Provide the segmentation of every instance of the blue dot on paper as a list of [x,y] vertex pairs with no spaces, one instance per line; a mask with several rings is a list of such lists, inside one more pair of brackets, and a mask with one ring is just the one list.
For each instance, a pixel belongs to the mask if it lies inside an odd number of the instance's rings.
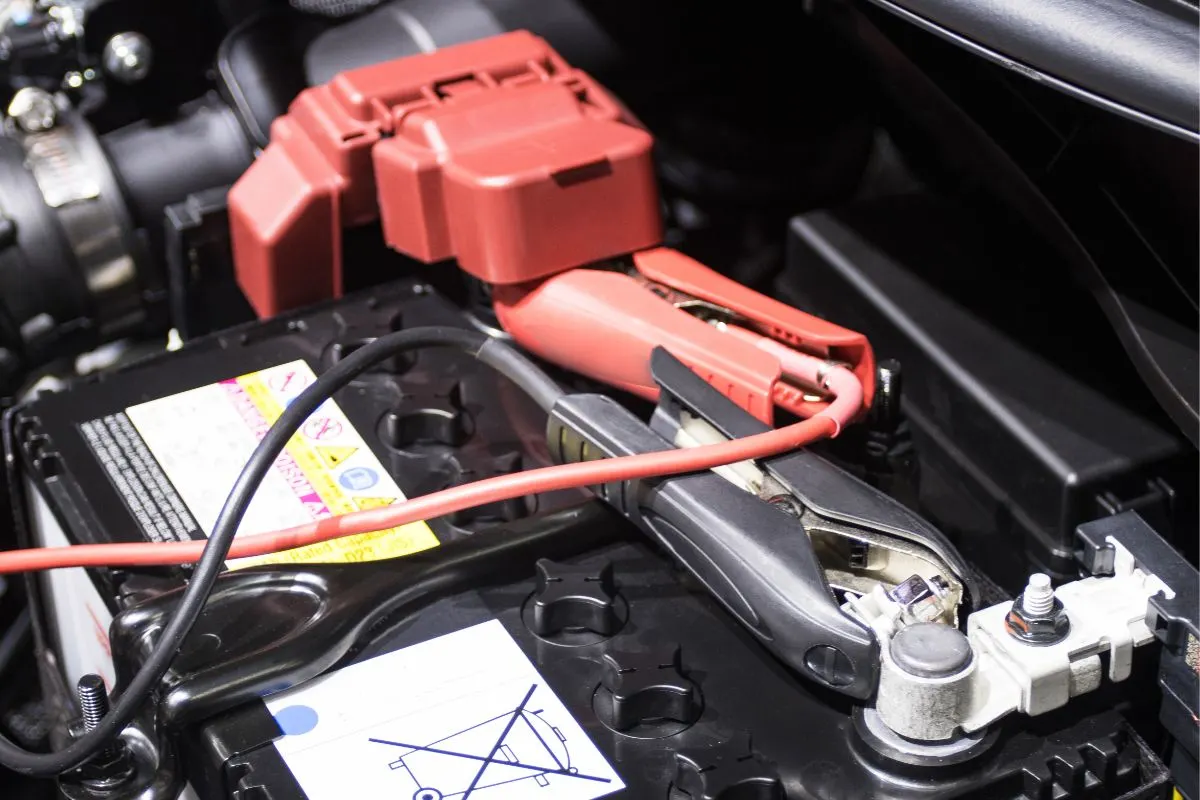
[[361,491],[371,488],[379,482],[379,476],[376,471],[365,467],[354,467],[343,472],[339,479],[339,483],[345,488],[354,491]]
[[313,708],[303,705],[285,707],[273,715],[284,735],[301,735],[312,731],[318,723],[319,719],[317,712]]

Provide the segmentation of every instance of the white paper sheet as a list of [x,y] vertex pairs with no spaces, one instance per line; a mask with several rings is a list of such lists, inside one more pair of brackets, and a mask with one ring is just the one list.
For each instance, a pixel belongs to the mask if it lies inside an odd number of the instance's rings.
[[286,734],[275,745],[310,800],[343,800],[347,798],[387,798],[427,800],[593,800],[624,789],[622,781],[498,621],[492,621],[354,665],[311,683],[266,699],[267,706]]

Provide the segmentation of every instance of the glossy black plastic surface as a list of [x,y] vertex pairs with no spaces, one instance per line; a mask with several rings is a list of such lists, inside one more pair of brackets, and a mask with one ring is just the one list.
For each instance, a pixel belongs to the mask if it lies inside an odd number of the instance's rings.
[[[864,331],[878,352],[902,362],[906,376],[904,404],[921,462],[923,513],[956,538],[957,545],[974,562],[987,563],[988,576],[1016,592],[1030,570],[1069,576],[1074,572],[1074,527],[1081,522],[1136,504],[1169,528],[1175,509],[1174,483],[1182,490],[1188,479],[1177,479],[1188,445],[1163,422],[1089,298],[1071,287],[1069,276],[1054,273],[1053,257],[1020,237],[1004,235],[1005,227],[921,194],[867,201],[840,211],[812,213],[793,220],[788,267],[776,285],[781,297]],[[1030,290],[1035,275],[1045,283],[1045,291]]]
[[1079,560],[1089,572],[1100,575],[1111,574],[1116,554],[1114,544],[1119,544],[1133,557],[1138,567],[1158,577],[1169,590],[1150,598],[1147,622],[1163,646],[1159,666],[1158,682],[1162,692],[1161,723],[1172,740],[1169,763],[1177,784],[1190,800],[1196,782],[1200,726],[1200,572],[1165,542],[1135,511],[1080,525],[1076,532],[1080,546]]
[[[72,543],[140,540],[140,527],[78,429],[81,423],[145,402],[291,361],[303,360],[318,374],[370,338],[407,326],[469,324],[456,307],[424,284],[410,279],[263,323],[257,322],[192,341],[180,352],[162,354],[57,393],[43,395],[10,415],[12,483],[23,498],[28,483],[46,500],[59,525]],[[405,495],[414,496],[482,477],[549,463],[542,441],[546,414],[519,390],[471,357],[443,348],[423,351],[410,359],[397,359],[357,379],[334,399]],[[302,680],[328,668],[359,631],[358,623],[331,616],[326,600],[331,589],[318,574],[301,580],[238,576],[264,595],[257,644],[243,642],[238,654],[273,641],[269,623],[279,623],[276,632],[329,636],[333,654],[314,666],[291,650],[277,665]],[[442,544],[464,539],[499,522],[517,523],[533,515],[578,505],[587,495],[579,490],[540,494],[429,522]],[[47,612],[57,600],[45,583],[35,599],[44,688],[52,713],[52,732],[61,744],[70,713],[72,676],[62,676],[62,651],[74,643],[60,641]],[[188,574],[184,568],[97,570],[88,573],[113,614],[177,589]],[[398,442],[386,436],[384,421],[388,414],[451,405],[470,417],[470,429],[448,443],[421,435]],[[228,704],[247,694],[213,697],[226,691],[199,674],[188,685],[167,691],[169,715],[186,716],[192,698]],[[387,580],[354,582],[351,593],[361,601],[385,606]],[[220,652],[221,628],[216,626],[196,642]],[[302,614],[304,624],[279,619],[289,613]],[[230,612],[247,607],[231,600],[221,609]],[[144,606],[138,613],[154,616],[154,606]],[[204,664],[201,651],[192,664]]]
[[1195,137],[1200,125],[1200,77],[1196,67],[1200,54],[1197,37],[1198,15],[1195,5],[1177,0],[1060,0],[1048,3],[1035,0],[873,0],[880,5],[978,55],[1106,109],[1183,136]]
[[[457,309],[426,285],[409,280],[378,288],[371,292],[259,323],[252,323],[190,342],[183,351],[152,357],[99,379],[78,383],[61,392],[42,396],[19,411],[17,426],[26,471],[50,502],[68,536],[75,542],[139,541],[141,532],[78,428],[79,424],[143,402],[300,359],[318,373],[372,337],[404,327],[469,324]],[[546,464],[549,460],[542,444],[545,414],[516,388],[470,357],[446,348],[424,350],[412,359],[393,360],[368,373],[334,398],[406,496],[423,494],[480,477]],[[497,520],[516,520],[536,510],[573,503],[584,495],[578,491],[532,496],[502,508],[432,522],[440,541],[452,540]],[[452,407],[471,422],[447,442],[427,435],[393,438],[387,429],[390,415],[432,413],[443,406]],[[101,593],[116,599],[116,585],[132,574],[96,571],[95,578],[113,587]]]
[[[721,800],[798,798],[821,800],[972,798],[979,800],[1093,800],[1097,798],[1149,799],[1165,796],[1165,772],[1160,762],[1125,726],[1106,693],[1073,703],[1069,709],[1034,720],[1014,720],[983,755],[961,767],[906,771],[879,761],[857,737],[846,698],[820,689],[785,668],[716,602],[671,566],[668,558],[630,531],[631,540],[603,545],[560,561],[595,574],[611,568],[617,589],[629,602],[629,623],[615,636],[581,646],[547,642],[529,630],[523,610],[534,598],[538,585],[532,560],[527,564],[526,578],[507,585],[490,585],[437,600],[353,656],[357,661],[492,619],[500,621],[628,787],[608,796],[618,800]],[[262,702],[253,701],[183,733],[192,781],[203,796],[300,800],[303,793],[271,743],[282,734]],[[608,711],[598,701],[611,682],[612,663],[651,670],[641,687],[660,686],[672,703],[651,703],[651,713],[684,716],[691,722],[627,717],[625,731],[606,723]],[[697,694],[703,704],[699,714],[691,719]],[[396,795],[402,797],[403,782],[397,778]]]
[[[324,564],[300,569],[255,568],[223,574],[203,614],[173,664],[158,706],[163,724],[177,729],[254,699],[312,679],[343,662],[373,637],[445,596],[525,575],[532,560],[573,552],[590,542],[601,541],[623,527],[623,521],[594,500],[571,508],[546,513],[402,559],[363,564],[352,570]],[[110,631],[120,682],[128,679],[146,655],[157,630],[164,626],[183,590],[177,590],[149,600],[117,616]]]
[[[886,98],[884,124],[920,183],[961,211],[983,208],[983,215],[1018,230],[991,241],[973,255],[967,275],[997,269],[992,253],[1009,251],[1010,238],[1021,244],[1036,238],[1038,251],[1015,266],[1036,267],[1024,281],[1038,301],[1058,302],[1080,326],[1097,305],[1118,337],[1104,350],[1087,339],[1077,347],[1095,353],[1096,363],[1113,363],[1122,348],[1146,385],[1192,444],[1200,443],[1200,374],[1197,350],[1197,226],[1200,198],[1195,186],[1200,150],[1195,133],[1181,137],[1063,93],[1047,73],[1031,73],[1020,63],[982,59],[903,19],[865,4],[839,4],[829,18],[854,43]],[[1103,71],[1143,45],[1135,39],[1114,39],[1112,48],[1084,22],[1073,28],[1072,18],[1095,14],[1135,28],[1156,15],[1193,20],[1183,43],[1195,51],[1196,5],[1185,0],[955,3],[915,0],[910,5],[939,6],[961,16],[1053,20],[1052,30],[1015,27],[1008,32],[1031,43],[1075,36],[1106,53],[1088,65]],[[906,233],[921,225],[916,197],[897,198],[899,219],[889,221],[888,230]],[[960,238],[953,222],[939,222],[923,237],[931,244]],[[1194,54],[1182,64],[1186,81],[1197,81]],[[1063,276],[1071,277],[1078,286],[1063,288]],[[1119,17],[1122,6],[1130,10],[1127,21]],[[1195,105],[1198,93],[1192,89],[1187,100]],[[1153,68],[1137,77],[1152,80]]]

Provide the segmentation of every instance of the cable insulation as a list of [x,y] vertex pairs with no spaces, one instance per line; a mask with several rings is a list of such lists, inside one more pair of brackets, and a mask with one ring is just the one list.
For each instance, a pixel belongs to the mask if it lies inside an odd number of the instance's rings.
[[[746,460],[766,458],[836,435],[858,412],[862,399],[861,387],[852,371],[838,367],[827,372],[826,382],[836,393],[834,400],[812,419],[756,436],[693,448],[541,468],[470,483],[392,505],[323,519],[281,530],[234,539],[227,558],[259,556],[442,516],[477,506],[518,498],[527,495],[698,471]],[[0,553],[0,574],[72,567],[103,567],[168,566],[195,562],[203,551],[204,541],[89,544],[50,548],[36,548]],[[810,356],[803,357],[812,361],[805,373],[812,372],[826,363]],[[542,389],[542,400],[552,404],[552,391]]]
[[[820,416],[775,430],[713,445],[540,468],[466,484],[388,506],[322,519],[279,531],[238,538],[229,549],[228,559],[258,556],[442,516],[473,507],[539,493],[699,471],[751,459],[766,458],[808,445],[835,433],[839,425],[830,417]],[[204,542],[190,542],[94,544],[0,552],[0,574],[68,567],[127,566],[164,566],[195,562],[203,550]]]

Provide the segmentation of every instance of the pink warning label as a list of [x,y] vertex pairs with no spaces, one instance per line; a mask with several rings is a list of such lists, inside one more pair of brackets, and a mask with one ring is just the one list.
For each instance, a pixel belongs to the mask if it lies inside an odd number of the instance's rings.
[[[286,450],[274,461],[273,469],[284,478],[292,492],[297,496],[313,519],[324,518],[333,515],[294,458]],[[221,381],[221,385],[236,411],[258,440],[264,438],[271,424],[262,414],[246,391],[236,380]]]

